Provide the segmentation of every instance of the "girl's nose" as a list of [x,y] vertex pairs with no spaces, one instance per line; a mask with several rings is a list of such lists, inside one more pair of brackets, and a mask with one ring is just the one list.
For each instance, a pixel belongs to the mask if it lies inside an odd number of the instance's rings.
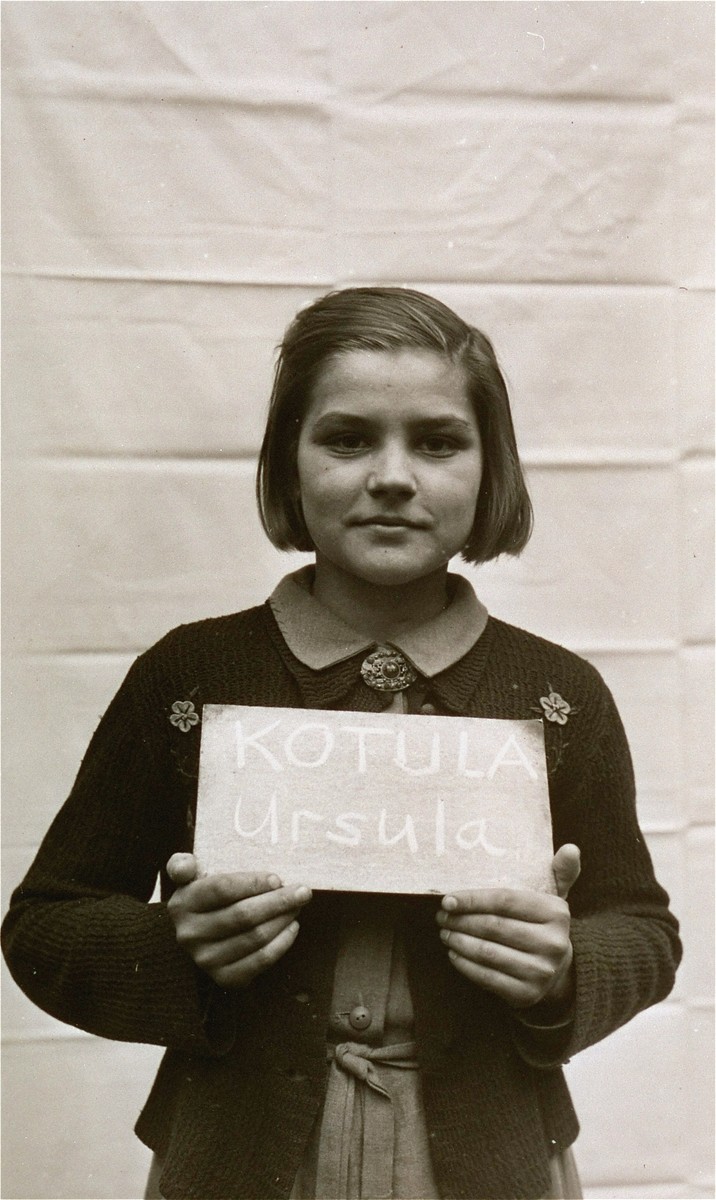
[[414,495],[417,489],[411,461],[409,456],[402,447],[386,447],[373,460],[367,482],[367,487],[370,494],[379,494],[387,492]]

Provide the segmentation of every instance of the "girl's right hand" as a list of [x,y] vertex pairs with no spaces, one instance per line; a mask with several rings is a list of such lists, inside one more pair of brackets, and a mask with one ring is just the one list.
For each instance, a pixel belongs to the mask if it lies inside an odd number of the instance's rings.
[[198,966],[223,988],[241,988],[280,959],[295,941],[299,927],[296,915],[311,898],[311,891],[305,886],[283,887],[280,880],[273,874],[235,873],[198,878],[198,864],[193,854],[179,853],[172,856],[167,865],[167,873],[177,888],[168,902],[168,910],[174,924],[177,940]]

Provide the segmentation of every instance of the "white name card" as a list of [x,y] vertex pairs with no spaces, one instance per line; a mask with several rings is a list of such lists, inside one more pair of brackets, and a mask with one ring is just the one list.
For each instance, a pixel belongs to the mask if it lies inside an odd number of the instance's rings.
[[201,869],[208,873],[243,871],[275,872],[286,884],[304,883],[316,889],[442,894],[459,889],[500,886],[553,892],[551,826],[542,722],[241,706],[207,705],[203,709],[195,851]]

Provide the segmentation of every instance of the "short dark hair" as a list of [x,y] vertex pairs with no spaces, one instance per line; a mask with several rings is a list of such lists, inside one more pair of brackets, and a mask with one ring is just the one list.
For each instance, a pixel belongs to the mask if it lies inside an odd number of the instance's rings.
[[485,562],[504,553],[518,555],[528,542],[532,529],[532,508],[518,455],[507,389],[490,340],[435,298],[414,290],[392,287],[356,287],[331,292],[298,313],[288,328],[280,346],[266,428],[258,462],[257,493],[260,517],[267,535],[278,549],[315,550],[302,514],[298,485],[297,452],[300,430],[318,374],[330,358],[350,350],[399,351],[407,348],[433,351],[465,369],[468,393],[475,411],[482,443],[483,472],[471,535],[461,553],[466,562]]

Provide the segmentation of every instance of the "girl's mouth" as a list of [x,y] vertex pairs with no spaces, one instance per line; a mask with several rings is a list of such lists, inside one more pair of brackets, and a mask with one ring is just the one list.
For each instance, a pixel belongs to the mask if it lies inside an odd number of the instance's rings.
[[417,529],[426,528],[425,523],[414,521],[400,516],[378,514],[373,516],[357,520],[353,523],[362,526],[373,526],[385,528],[396,528]]

